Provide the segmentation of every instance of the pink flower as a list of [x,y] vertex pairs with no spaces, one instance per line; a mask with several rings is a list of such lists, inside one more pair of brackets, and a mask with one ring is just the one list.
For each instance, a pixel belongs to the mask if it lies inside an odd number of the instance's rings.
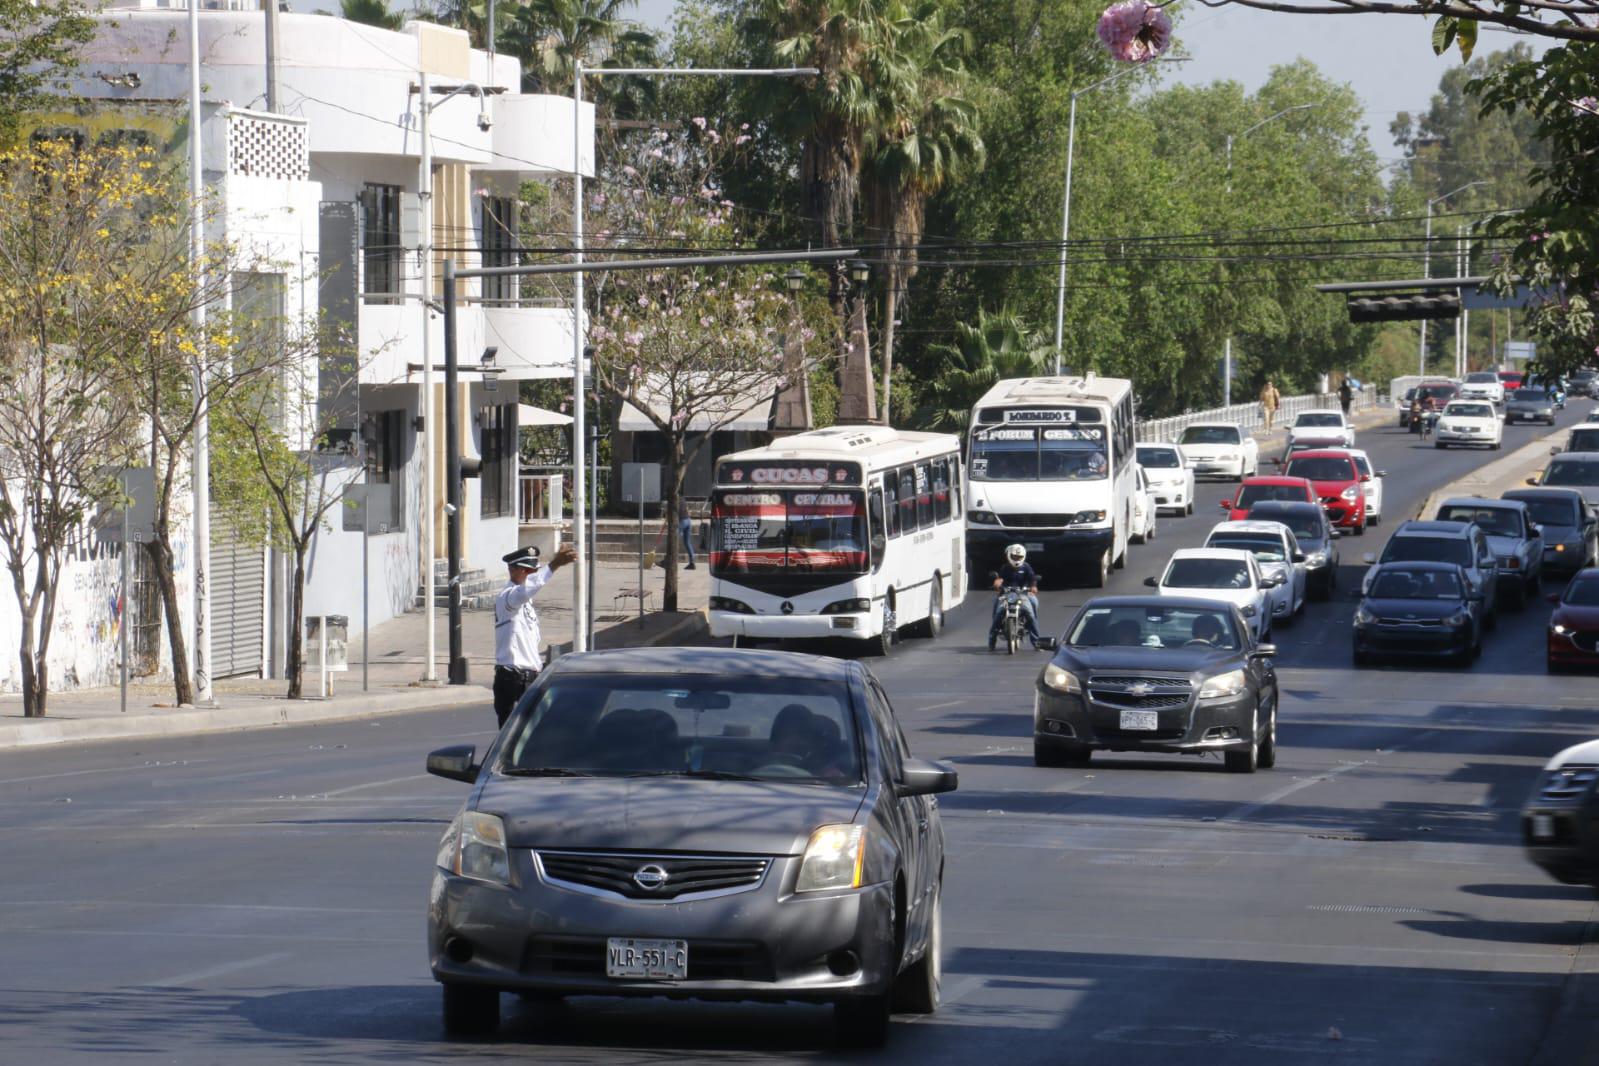
[[637,170],[630,165],[625,165],[622,169],[623,174],[629,177],[633,177],[637,176]]
[[714,130],[707,130],[707,136],[713,144],[720,144],[720,135]]
[[740,134],[735,140],[735,145],[742,145],[749,142],[752,138],[746,134]]
[[725,200],[720,201],[720,205],[724,208],[732,208],[734,205],[732,201],[723,199]]
[[749,123],[745,122],[740,125],[740,131],[747,131],[750,127]]
[[1574,109],[1594,115],[1599,115],[1599,97],[1589,95],[1578,99],[1573,102]]
[[671,205],[675,207],[679,207],[686,203],[686,198],[678,194],[671,197]]
[[660,148],[650,149],[648,154],[650,158],[659,160],[664,158],[664,154]]
[[1154,59],[1170,46],[1172,26],[1169,16],[1160,8],[1153,6],[1145,0],[1120,0],[1105,9],[1100,18],[1097,29],[1099,38],[1113,57],[1122,61],[1140,63]]
[[702,116],[697,116],[692,118],[692,122],[699,130],[705,130],[707,125],[706,119]]

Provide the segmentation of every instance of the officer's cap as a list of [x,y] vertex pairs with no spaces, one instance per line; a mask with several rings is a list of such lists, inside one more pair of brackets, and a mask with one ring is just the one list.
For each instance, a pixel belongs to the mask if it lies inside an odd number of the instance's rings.
[[540,552],[538,547],[523,547],[506,554],[502,558],[508,567],[514,567],[528,569],[537,569],[540,565]]

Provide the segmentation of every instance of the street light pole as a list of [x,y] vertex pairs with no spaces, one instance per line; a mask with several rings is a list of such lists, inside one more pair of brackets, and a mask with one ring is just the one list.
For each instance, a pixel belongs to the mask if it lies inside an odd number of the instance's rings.
[[[194,499],[193,530],[194,601],[193,622],[194,646],[193,651],[194,699],[198,705],[212,702],[210,667],[211,641],[209,622],[210,521],[208,376],[205,367],[206,308],[203,299],[196,299],[192,315],[196,350],[194,377],[196,414],[191,475]],[[203,284],[204,234],[202,147],[202,120],[198,1],[191,0],[188,11],[189,47],[189,115],[190,267],[197,287]]]
[[[591,562],[587,557],[584,526],[591,517],[586,514],[585,483],[584,347],[584,271],[574,271],[572,334],[573,344],[574,418],[572,429],[573,451],[573,543],[575,554],[572,567],[574,582],[573,611],[573,652],[587,651],[588,637],[584,623],[588,612],[588,584],[586,577]],[[573,263],[584,263],[583,179],[581,172],[581,109],[584,76],[800,76],[820,73],[816,68],[750,69],[730,68],[585,68],[580,59],[574,61],[573,96]]]
[[[1484,180],[1477,180],[1465,184],[1441,195],[1427,200],[1424,244],[1423,279],[1430,279],[1431,218],[1434,205],[1440,203],[1465,190],[1476,186],[1490,184]],[[1426,372],[1426,349],[1427,319],[1420,319],[1418,354],[1418,376],[1425,377]]]
[[430,310],[433,282],[433,254],[432,247],[433,213],[431,172],[432,168],[430,121],[432,106],[428,73],[422,71],[419,78],[420,94],[420,161],[418,192],[422,213],[420,243],[423,296],[421,301],[422,429],[418,435],[421,447],[423,589],[426,647],[422,681],[436,682],[437,643],[435,625],[436,504],[431,439],[436,431],[431,347]]
[[[1233,377],[1231,335],[1230,330],[1224,344],[1223,377],[1223,407],[1231,406],[1231,388]],[[1316,103],[1304,103],[1285,108],[1250,126],[1237,135],[1241,138],[1249,135],[1269,123],[1292,113],[1316,107]],[[1226,193],[1230,198],[1234,135],[1228,134],[1225,141]]]

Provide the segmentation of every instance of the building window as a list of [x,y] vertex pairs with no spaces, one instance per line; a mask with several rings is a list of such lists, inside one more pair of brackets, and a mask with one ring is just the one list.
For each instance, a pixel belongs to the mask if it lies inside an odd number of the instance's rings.
[[370,302],[394,302],[384,299],[384,295],[396,295],[403,292],[403,246],[401,234],[401,188],[395,185],[365,184],[360,195],[362,221],[361,242],[365,276],[363,292]]
[[[517,265],[517,200],[507,197],[485,197],[481,199],[480,243],[483,267],[508,267]],[[517,298],[517,279],[513,276],[501,277],[487,277],[482,279],[483,302],[491,304],[514,304]]]
[[365,472],[367,484],[373,486],[380,485],[388,487],[388,502],[386,508],[379,500],[369,513],[374,527],[386,522],[388,532],[403,530],[405,517],[406,415],[405,410],[389,410],[370,413],[367,423]]
[[482,517],[504,516],[511,513],[514,500],[512,489],[516,462],[516,433],[513,412],[510,405],[495,405],[479,408],[482,466],[480,474],[481,512]]

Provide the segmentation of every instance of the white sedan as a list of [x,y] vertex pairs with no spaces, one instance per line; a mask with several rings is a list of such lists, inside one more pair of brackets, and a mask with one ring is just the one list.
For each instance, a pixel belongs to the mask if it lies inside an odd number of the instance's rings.
[[1185,515],[1194,513],[1195,476],[1181,449],[1174,444],[1156,443],[1136,445],[1136,460],[1154,492],[1156,507]]
[[1481,371],[1468,373],[1463,380],[1460,392],[1460,399],[1470,399],[1483,400],[1502,407],[1505,400],[1505,386],[1494,371]]
[[1299,414],[1288,430],[1288,450],[1311,447],[1353,447],[1355,440],[1355,430],[1340,410],[1323,409],[1305,411]]
[[1175,551],[1162,577],[1148,577],[1144,583],[1162,596],[1200,598],[1230,603],[1238,607],[1252,629],[1257,642],[1267,642],[1271,633],[1272,617],[1268,600],[1269,591],[1281,584],[1281,578],[1263,576],[1253,552],[1236,549],[1200,548]]
[[1383,488],[1386,471],[1373,468],[1366,451],[1358,449],[1344,449],[1355,462],[1363,481],[1363,488],[1368,525],[1376,525],[1380,523],[1383,505]]
[[1273,619],[1290,622],[1302,615],[1307,597],[1307,567],[1305,554],[1299,550],[1295,536],[1289,527],[1281,522],[1260,520],[1224,521],[1213,527],[1204,546],[1208,548],[1228,548],[1248,551],[1253,554],[1264,578],[1279,578],[1281,583],[1267,592]]
[[1492,404],[1483,400],[1456,400],[1449,403],[1440,415],[1434,430],[1436,448],[1444,448],[1454,445],[1472,445],[1498,449],[1502,446],[1503,423]]
[[1239,481],[1258,473],[1259,457],[1259,443],[1237,423],[1221,422],[1202,422],[1192,424],[1184,429],[1178,443],[1185,460],[1196,476],[1219,477]]
[[1158,507],[1155,493],[1148,481],[1142,467],[1135,467],[1135,486],[1132,498],[1132,514],[1129,538],[1132,543],[1142,544],[1154,539],[1157,533]]

